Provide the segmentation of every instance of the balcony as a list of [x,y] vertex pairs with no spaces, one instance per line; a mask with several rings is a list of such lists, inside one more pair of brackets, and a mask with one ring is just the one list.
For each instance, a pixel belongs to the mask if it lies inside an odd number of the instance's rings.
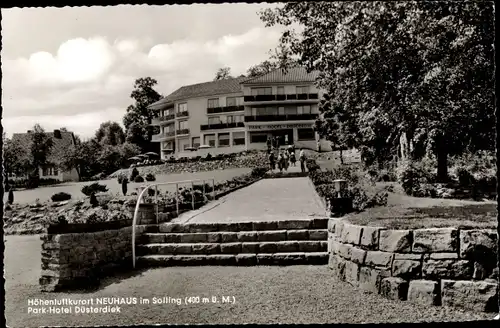
[[244,110],[244,106],[228,106],[224,107],[221,107],[207,108],[207,114],[213,114],[222,113],[233,112],[242,111]]
[[293,100],[296,101],[298,100],[303,101],[318,100],[318,93],[305,93],[303,94],[290,94],[268,95],[244,96],[244,102],[248,103],[267,102],[277,102]]
[[177,118],[186,117],[190,116],[189,115],[189,112],[187,111],[181,111],[183,112],[178,112],[176,115]]
[[200,128],[202,131],[211,130],[226,129],[231,128],[244,127],[244,122],[238,122],[236,123],[227,123],[211,124],[201,125]]
[[175,131],[171,131],[167,132],[158,134],[152,136],[152,142],[158,142],[166,139],[175,137]]
[[176,131],[176,135],[178,136],[183,135],[187,135],[191,132],[190,131],[187,127],[186,129],[180,129]]
[[174,120],[175,118],[175,114],[168,114],[170,115],[162,116],[158,117],[158,120],[161,121],[167,121]]
[[249,116],[245,116],[245,122],[260,122],[281,121],[290,121],[311,120],[315,120],[318,116],[318,114],[292,114],[288,115],[263,115]]

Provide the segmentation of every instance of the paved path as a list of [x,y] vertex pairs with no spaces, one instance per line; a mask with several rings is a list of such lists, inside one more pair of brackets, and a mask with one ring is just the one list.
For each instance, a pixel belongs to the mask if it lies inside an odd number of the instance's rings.
[[222,198],[215,203],[209,204],[192,213],[186,213],[173,222],[215,222],[219,223],[226,222],[271,221],[275,221],[293,219],[310,219],[313,217],[325,217],[325,211],[318,196],[317,195],[311,182],[307,177],[295,178],[263,179],[247,187],[236,191]]

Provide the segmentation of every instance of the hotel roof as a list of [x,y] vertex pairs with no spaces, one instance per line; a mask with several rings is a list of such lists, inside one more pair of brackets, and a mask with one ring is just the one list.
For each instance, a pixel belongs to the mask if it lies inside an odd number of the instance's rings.
[[308,73],[306,69],[302,67],[292,67],[285,71],[281,69],[276,69],[266,74],[253,78],[248,79],[240,84],[255,84],[278,83],[315,82],[319,75],[319,71],[315,71]]

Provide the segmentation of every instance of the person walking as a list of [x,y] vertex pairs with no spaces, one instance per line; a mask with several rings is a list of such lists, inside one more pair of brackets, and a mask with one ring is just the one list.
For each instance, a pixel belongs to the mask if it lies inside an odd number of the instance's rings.
[[292,151],[290,155],[290,160],[291,164],[295,167],[296,165],[296,157],[294,152]]
[[305,173],[305,163],[306,159],[305,154],[303,149],[301,149],[299,155],[299,159],[301,168],[301,172],[304,173]]
[[285,151],[284,154],[284,170],[287,171],[289,166],[289,155],[287,151]]
[[269,155],[271,152],[271,148],[272,144],[271,146],[272,141],[270,137],[268,137],[266,144],[267,142],[267,151]]
[[275,157],[274,152],[271,151],[269,155],[269,161],[272,172],[275,168],[275,163],[276,165],[275,161],[276,161]]
[[280,152],[278,156],[278,167],[280,171],[281,172],[282,172],[284,167],[284,157],[282,153]]

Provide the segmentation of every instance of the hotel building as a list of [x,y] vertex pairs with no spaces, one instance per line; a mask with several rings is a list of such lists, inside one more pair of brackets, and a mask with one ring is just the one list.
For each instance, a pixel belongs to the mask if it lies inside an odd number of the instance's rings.
[[[161,157],[189,157],[233,153],[249,150],[263,150],[267,148],[266,142],[269,137],[280,136],[286,144],[293,144],[298,148],[316,149],[319,138],[314,129],[315,120],[319,114],[318,105],[323,93],[315,87],[314,83],[318,75],[317,71],[308,74],[304,68],[293,68],[284,73],[278,69],[262,76],[251,78],[243,77],[196,84],[182,87],[149,107],[159,112],[152,124],[160,127],[160,133],[153,136],[153,142],[161,142]],[[324,140],[320,140],[321,148],[330,151],[330,144]]]

